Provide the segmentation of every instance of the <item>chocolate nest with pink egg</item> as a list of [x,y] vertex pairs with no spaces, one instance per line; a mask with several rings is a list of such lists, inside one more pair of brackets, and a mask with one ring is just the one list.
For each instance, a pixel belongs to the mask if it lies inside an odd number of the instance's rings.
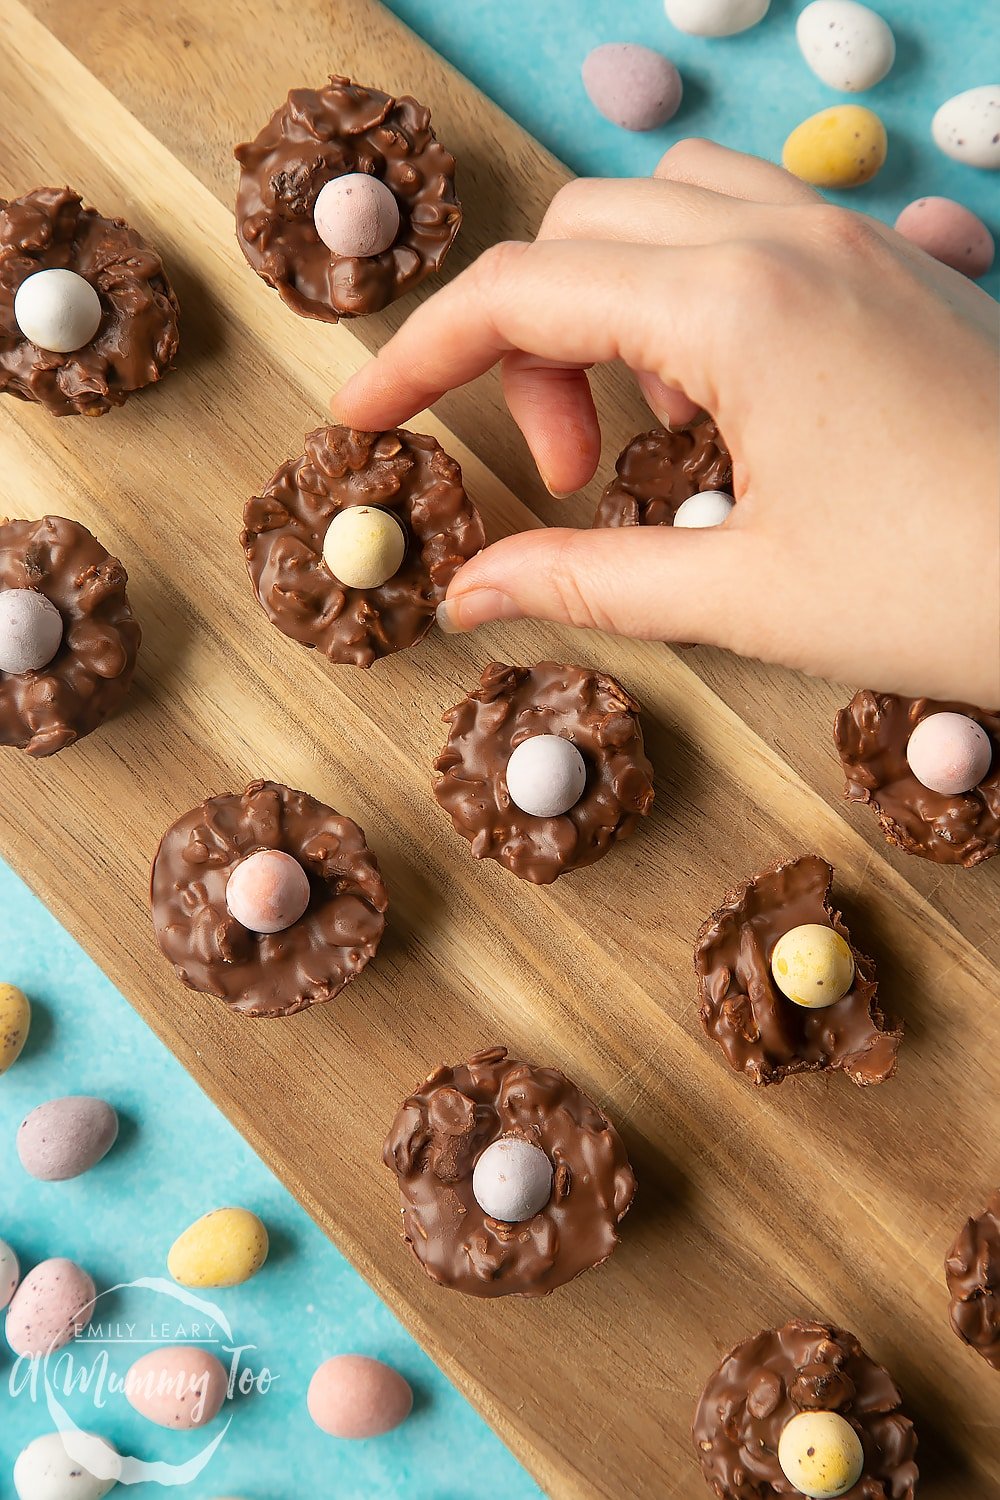
[[[433,135],[429,110],[409,96],[397,98],[336,75],[321,89],[295,88],[252,142],[239,145],[235,153],[241,167],[236,206],[237,237],[248,263],[298,314],[330,322],[376,312],[439,269],[460,227],[462,212],[454,190],[455,160]],[[321,239],[314,220],[315,203],[325,184],[346,174],[371,174],[390,190],[398,207],[399,227],[389,248],[370,256],[339,255]]]
[[[249,1016],[284,1017],[335,998],[359,974],[376,953],[384,930],[388,898],[377,863],[358,824],[307,794],[270,781],[256,781],[243,792],[212,797],[183,815],[165,832],[152,867],[150,896],[154,929],[160,948],[186,986],[222,999],[230,1009]],[[243,860],[263,850],[277,850],[299,862],[309,881],[308,901],[301,916],[281,931],[251,931],[231,914],[226,895],[230,877]]]
[[52,755],[91,733],[117,710],[127,694],[134,672],[142,632],[128,602],[126,570],[82,524],[62,517],[47,515],[37,520],[0,521],[0,591],[29,590],[40,594],[57,609],[62,621],[62,637],[50,661],[36,669],[16,673],[0,671],[0,745],[15,746],[38,758]]
[[732,493],[733,477],[731,457],[714,421],[706,417],[692,425],[672,430],[661,428],[636,436],[624,449],[616,462],[616,476],[603,491],[593,522],[595,528],[672,525],[682,503],[703,490]]
[[[273,624],[292,639],[319,650],[333,663],[368,667],[378,658],[413,646],[428,633],[454,573],[485,546],[485,535],[479,513],[465,493],[460,466],[432,438],[400,430],[372,434],[332,425],[307,435],[304,454],[283,464],[261,494],[248,500],[240,539],[257,599]],[[345,586],[327,568],[323,556],[325,536],[335,514],[360,504],[391,512],[406,534],[406,549],[398,572],[377,587],[362,589]]]

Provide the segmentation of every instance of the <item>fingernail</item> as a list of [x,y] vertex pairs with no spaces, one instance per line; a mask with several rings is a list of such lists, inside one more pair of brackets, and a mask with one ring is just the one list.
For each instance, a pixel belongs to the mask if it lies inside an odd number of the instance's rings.
[[499,620],[510,620],[520,618],[522,613],[515,600],[498,590],[486,588],[465,593],[453,599],[446,599],[437,606],[436,617],[439,628],[446,634],[455,634],[473,630],[483,624]]
[[572,489],[568,491],[560,491],[555,488],[545,480],[543,480],[545,487],[551,496],[556,499],[561,501],[569,498],[577,492]]

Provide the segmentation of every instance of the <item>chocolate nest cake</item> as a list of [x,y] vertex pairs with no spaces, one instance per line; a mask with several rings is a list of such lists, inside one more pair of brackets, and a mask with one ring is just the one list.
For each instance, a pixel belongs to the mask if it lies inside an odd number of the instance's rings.
[[592,524],[598,528],[644,525],[671,525],[682,503],[700,491],[717,490],[732,494],[732,461],[715,423],[707,417],[691,426],[672,430],[661,428],[636,436],[621,453],[616,464],[616,476],[604,489]]
[[969,1218],[957,1236],[945,1261],[947,1281],[951,1299],[949,1313],[954,1331],[995,1369],[1000,1370],[1000,1188],[997,1188],[979,1216]]

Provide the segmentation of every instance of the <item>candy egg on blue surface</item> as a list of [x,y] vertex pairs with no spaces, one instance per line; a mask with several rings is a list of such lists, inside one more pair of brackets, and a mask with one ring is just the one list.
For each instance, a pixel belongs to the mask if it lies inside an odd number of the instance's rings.
[[807,1500],[838,1500],[858,1483],[864,1468],[864,1450],[857,1432],[848,1420],[835,1411],[803,1410],[791,1418],[782,1429],[778,1446],[778,1461],[785,1477]]
[[688,528],[705,528],[718,526],[725,522],[735,506],[732,496],[720,491],[703,491],[691,496],[679,506],[674,516],[673,523],[675,527]]
[[58,651],[63,635],[63,622],[59,610],[46,596],[31,588],[13,588],[0,591],[0,671],[16,675],[40,669],[49,663]]
[[906,749],[907,762],[916,779],[928,789],[947,796],[961,795],[978,785],[989,772],[993,751],[992,742],[980,724],[966,715],[949,712],[931,714],[919,722],[910,736]]
[[6,1307],[12,1299],[19,1280],[19,1264],[15,1253],[5,1241],[0,1240],[0,1310]]
[[77,1329],[89,1319],[96,1293],[92,1278],[79,1266],[66,1258],[53,1258],[37,1264],[21,1281],[8,1308],[6,1320],[6,1338],[17,1355],[45,1354],[60,1348],[76,1336]]
[[793,927],[779,939],[772,952],[771,969],[776,985],[786,997],[802,1007],[814,1009],[824,1008],[838,1002],[850,989],[854,978],[855,966],[852,951],[844,938],[831,927],[811,923]]
[[187,1345],[155,1348],[135,1361],[125,1376],[124,1391],[126,1398],[135,1410],[156,1425],[174,1430],[191,1430],[205,1426],[217,1416],[225,1401],[228,1388],[228,1373],[219,1359],[204,1349]]
[[5,983],[0,985],[0,1075],[6,1072],[17,1060],[24,1046],[30,1029],[31,1013],[30,1002],[20,989],[13,985]]
[[799,15],[796,22],[796,36],[804,59],[813,72],[831,88],[851,92],[867,90],[883,79],[891,69],[895,58],[895,40],[889,25],[879,14],[855,0],[814,0]]
[[118,1136],[118,1118],[114,1109],[102,1099],[85,1096],[71,1096],[45,1102],[30,1112],[19,1127],[16,1140],[18,1154],[25,1170],[36,1179],[51,1182],[68,1180],[81,1175],[97,1164],[110,1150]]
[[536,817],[551,817],[565,814],[578,802],[584,791],[587,773],[584,759],[572,741],[558,735],[547,734],[534,736],[522,741],[512,752],[506,765],[506,781],[508,793],[513,803],[523,811]]
[[323,543],[323,561],[333,577],[347,587],[365,590],[380,587],[398,572],[405,557],[407,542],[406,534],[401,524],[393,514],[378,507],[361,505],[347,507],[336,514],[330,523]]
[[97,332],[102,318],[102,307],[97,291],[85,278],[68,269],[52,268],[33,273],[20,284],[14,299],[14,318],[23,336],[43,350],[61,353],[76,351],[91,341]]
[[783,148],[782,161],[786,169],[800,179],[816,186],[830,188],[847,188],[863,184],[875,176],[885,162],[887,151],[887,139],[884,125],[875,113],[859,105],[840,104],[818,112],[801,123],[788,137]]
[[308,876],[298,860],[283,851],[263,848],[248,856],[235,867],[229,877],[226,889],[226,902],[230,914],[248,930],[262,934],[269,934],[285,930],[302,916],[309,904],[310,890]]
[[54,1432],[38,1436],[22,1450],[14,1464],[13,1483],[19,1500],[102,1500],[114,1487],[121,1472],[121,1457],[107,1440],[97,1435],[74,1430],[66,1433]]
[[477,1159],[473,1174],[473,1194],[480,1208],[491,1218],[508,1223],[520,1223],[531,1219],[543,1209],[551,1197],[553,1170],[550,1159],[538,1146],[520,1137],[503,1137],[490,1144]]
[[344,257],[369,258],[381,254],[393,244],[399,231],[400,219],[398,203],[390,188],[380,179],[366,173],[350,173],[335,178],[325,184],[318,194],[314,207],[314,223],[320,239],[336,255]]
[[962,205],[948,198],[933,196],[916,200],[905,207],[894,222],[897,232],[942,263],[974,279],[984,276],[992,266],[995,250],[993,238],[989,229],[976,215]]
[[205,1214],[180,1235],[171,1248],[167,1263],[170,1274],[180,1284],[194,1288],[218,1288],[239,1285],[250,1279],[265,1262],[269,1247],[268,1231],[257,1215],[241,1207],[226,1207]]
[[988,84],[964,91],[942,104],[932,119],[932,136],[939,149],[954,160],[975,167],[992,170],[1000,169],[1000,84]]
[[663,0],[667,19],[680,31],[700,37],[727,37],[747,30],[762,20],[769,9],[770,0]]
[[309,1413],[316,1425],[331,1436],[348,1439],[363,1439],[379,1436],[399,1426],[411,1412],[413,1401],[412,1389],[402,1375],[381,1361],[358,1354],[342,1354],[326,1360],[315,1372],[308,1387],[307,1404]]
[[600,114],[621,128],[636,132],[648,131],[662,125],[675,114],[681,102],[683,87],[680,75],[674,64],[661,54],[643,46],[625,43],[607,43],[593,49],[583,62],[582,77],[587,95]]

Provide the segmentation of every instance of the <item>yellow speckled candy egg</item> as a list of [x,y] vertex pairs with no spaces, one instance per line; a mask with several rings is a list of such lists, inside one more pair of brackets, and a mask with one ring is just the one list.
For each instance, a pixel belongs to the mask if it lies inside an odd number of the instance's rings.
[[808,1008],[824,1008],[838,1002],[850,989],[854,978],[855,966],[851,949],[843,937],[832,928],[821,924],[805,924],[789,929],[776,943],[771,958],[772,975],[780,991],[796,1004]]
[[10,984],[0,984],[0,1074],[5,1073],[19,1057],[28,1035],[31,1016],[30,1003],[20,989]]
[[837,1500],[857,1485],[864,1469],[864,1451],[857,1432],[843,1416],[833,1411],[799,1411],[782,1429],[778,1449],[779,1464],[785,1476],[798,1492],[812,1500]]
[[844,104],[827,108],[810,117],[793,130],[785,142],[782,158],[784,167],[798,178],[819,187],[846,188],[860,185],[873,178],[885,162],[887,151],[887,135],[881,120],[873,111],[858,105]]
[[168,1255],[168,1271],[179,1284],[194,1288],[220,1288],[238,1285],[250,1279],[264,1265],[268,1252],[268,1236],[264,1223],[251,1211],[236,1207],[226,1207],[205,1214],[188,1228],[175,1242]]

